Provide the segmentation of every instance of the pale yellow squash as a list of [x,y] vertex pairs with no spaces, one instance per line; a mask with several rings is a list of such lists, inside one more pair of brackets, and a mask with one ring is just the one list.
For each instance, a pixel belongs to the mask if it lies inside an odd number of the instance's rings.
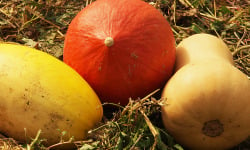
[[39,138],[44,138],[48,140],[43,144],[48,145],[59,142],[63,131],[66,131],[66,135],[63,136],[63,139],[67,140],[73,136],[75,140],[80,140],[85,138],[88,130],[92,129],[101,119],[103,114],[102,106],[99,99],[87,82],[71,68],[56,58],[45,53],[28,47],[14,44],[6,44],[0,43],[0,132],[10,137],[22,142],[29,142],[31,138],[35,137],[39,129],[43,130]]
[[223,60],[218,61],[204,61],[197,63],[191,63],[187,64],[177,71],[167,83],[163,91],[162,96],[165,100],[166,105],[162,106],[162,118],[167,131],[169,131],[180,144],[190,149],[203,150],[221,150],[229,148],[238,144],[248,137],[250,134],[250,109],[249,104],[250,92],[250,82],[245,74],[244,74],[231,64]]
[[224,60],[232,64],[234,64],[233,58],[231,53],[227,46],[223,41],[223,40],[213,35],[202,33],[200,34],[195,34],[191,36],[190,36],[179,43],[176,49],[176,55],[175,70],[177,70],[186,64],[190,63],[191,62],[199,62],[204,60],[208,60],[215,61],[219,59]]

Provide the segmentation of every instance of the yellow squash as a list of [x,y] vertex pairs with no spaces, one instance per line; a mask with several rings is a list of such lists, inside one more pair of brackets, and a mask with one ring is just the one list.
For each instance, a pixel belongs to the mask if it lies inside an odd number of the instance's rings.
[[79,140],[85,138],[88,130],[92,128],[101,120],[103,113],[102,106],[98,97],[86,81],[71,68],[59,60],[43,52],[24,46],[13,44],[8,44],[0,43],[0,132],[6,135],[22,142],[26,142],[35,137],[39,129],[43,130],[40,137],[48,140],[44,145],[48,145],[59,142],[63,131],[67,133],[62,137],[66,140],[73,136],[75,140]]

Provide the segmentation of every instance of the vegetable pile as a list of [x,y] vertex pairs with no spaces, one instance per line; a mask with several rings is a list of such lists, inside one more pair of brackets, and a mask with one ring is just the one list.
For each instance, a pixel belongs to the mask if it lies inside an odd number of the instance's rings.
[[[239,5],[245,6],[244,2],[230,3],[233,7],[223,7],[224,3],[213,1],[213,8],[208,1],[175,1],[171,2],[159,1],[146,3],[141,0],[122,0],[116,1],[108,0],[86,1],[86,7],[82,9],[79,2],[59,1],[53,5],[50,0],[45,2],[29,0],[24,2],[7,2],[3,0],[0,4],[0,41],[0,73],[0,149],[137,149],[234,149],[250,148],[249,140],[239,144],[250,136],[250,107],[248,107],[250,86],[248,66],[247,62],[249,54],[248,48],[249,34],[243,20],[245,12],[239,13],[235,17],[221,21],[219,17],[227,17],[238,11],[233,9]],[[70,6],[74,3],[77,7],[71,15],[62,15],[63,6],[59,11],[55,6],[64,5]],[[56,30],[56,34],[45,36],[46,40],[37,38],[41,35],[33,33],[38,29],[42,33],[49,34]],[[48,20],[51,12],[61,16],[56,19],[56,23]],[[209,7],[213,9],[215,16],[204,15],[204,10]],[[188,20],[199,19],[205,26],[197,22],[186,28],[182,26],[189,25]],[[22,10],[22,21],[18,23],[16,9]],[[235,43],[235,50],[231,48],[233,42],[227,43],[235,36],[239,39]],[[25,37],[5,34],[8,29],[12,33],[20,34],[25,33]],[[59,60],[36,49],[41,49],[61,59]],[[51,50],[43,44],[47,41],[53,45]],[[217,26],[219,21],[224,22],[225,28]],[[35,35],[39,36],[35,39],[25,39]],[[180,15],[182,9],[187,10],[185,14]],[[235,26],[225,26],[231,23],[235,23]],[[227,34],[235,28],[234,34]],[[41,16],[45,11],[46,17]],[[49,27],[54,29],[48,32]],[[39,28],[35,27],[40,24]]]

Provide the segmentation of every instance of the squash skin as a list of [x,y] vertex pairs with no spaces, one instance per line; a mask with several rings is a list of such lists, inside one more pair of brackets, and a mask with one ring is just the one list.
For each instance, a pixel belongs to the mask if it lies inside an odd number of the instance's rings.
[[[248,114],[250,114],[249,99],[250,82],[245,74],[241,73],[236,67],[223,60],[214,62],[212,61],[204,61],[197,63],[191,63],[187,64],[177,71],[167,83],[161,97],[166,99],[166,104],[162,108],[162,118],[166,128],[180,144],[190,149],[205,150],[221,150],[230,148],[238,144],[247,138],[250,134],[250,118]],[[215,121],[215,120],[219,121],[223,126],[224,131],[220,131],[218,135],[213,135],[214,137],[206,135],[203,131],[204,123],[210,121]]]
[[[65,39],[64,56],[64,61],[78,72],[93,88],[103,102],[110,102],[119,103],[125,106],[128,102],[129,97],[136,99],[139,97],[144,97],[155,89],[163,87],[172,74],[175,60],[175,40],[170,26],[164,17],[154,8],[150,5],[140,0],[115,0],[98,0],[89,5],[80,12],[73,20],[69,26]],[[114,39],[114,44],[109,47],[103,43],[108,36]]]
[[176,49],[176,55],[175,72],[179,69],[186,64],[193,62],[199,62],[205,60],[207,60],[216,61],[217,59],[224,60],[228,62],[233,65],[234,65],[233,57],[230,51],[227,46],[223,41],[223,40],[213,35],[204,33],[199,33],[201,34],[195,34],[190,36],[179,43]]
[[73,136],[75,140],[80,140],[85,138],[88,130],[94,127],[102,118],[103,112],[101,103],[96,94],[84,79],[74,70],[64,63],[50,55],[40,51],[24,46],[12,44],[6,44],[0,43],[0,92],[0,132],[21,142],[29,142],[30,139],[35,137],[39,129],[43,130],[39,138],[44,138],[48,140],[43,144],[48,145],[58,143],[60,140],[62,130],[68,132],[63,137],[63,139],[67,140]]

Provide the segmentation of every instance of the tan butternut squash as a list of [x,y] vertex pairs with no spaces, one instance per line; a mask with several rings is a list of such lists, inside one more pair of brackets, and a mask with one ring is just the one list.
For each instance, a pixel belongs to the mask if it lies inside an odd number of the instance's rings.
[[163,91],[162,96],[165,100],[165,104],[162,108],[162,118],[166,128],[174,137],[179,143],[191,149],[204,150],[220,150],[229,148],[238,144],[250,135],[250,109],[249,104],[250,92],[250,82],[245,74],[244,74],[231,64],[223,60],[212,61],[201,61],[198,63],[188,63],[178,70],[167,83]]
[[204,60],[208,60],[215,61],[219,59],[224,60],[232,64],[234,64],[233,58],[231,53],[227,46],[223,41],[223,40],[213,35],[202,33],[200,34],[196,34],[189,37],[185,39],[179,43],[176,49],[176,55],[175,70],[177,70],[186,64],[193,62],[199,62]]

